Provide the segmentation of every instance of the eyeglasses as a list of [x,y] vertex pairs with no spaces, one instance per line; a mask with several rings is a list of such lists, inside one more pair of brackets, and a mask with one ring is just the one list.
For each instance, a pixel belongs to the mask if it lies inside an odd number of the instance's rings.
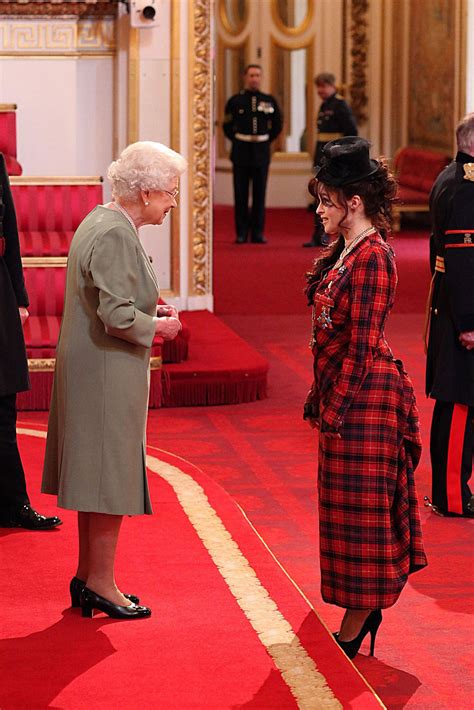
[[163,190],[163,192],[164,192],[174,199],[176,200],[179,194],[179,190],[180,189],[176,188],[172,192],[167,190]]

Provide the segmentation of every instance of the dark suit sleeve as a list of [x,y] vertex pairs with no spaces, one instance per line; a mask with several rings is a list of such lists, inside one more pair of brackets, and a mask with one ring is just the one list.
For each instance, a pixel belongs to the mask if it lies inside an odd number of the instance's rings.
[[274,98],[274,113],[272,117],[272,124],[270,132],[270,142],[276,139],[280,133],[282,129],[283,120],[283,116],[280,108],[276,100]]
[[28,307],[29,301],[25,286],[21,261],[19,241],[15,210],[10,187],[9,180],[3,155],[0,152],[0,160],[1,200],[3,204],[3,233],[6,248],[4,258],[10,277],[15,294],[18,306]]
[[223,128],[225,135],[231,142],[234,138],[235,131],[234,120],[234,112],[233,101],[231,97],[227,102],[225,108],[225,113],[223,123]]
[[447,224],[445,235],[445,259],[446,281],[453,318],[456,327],[459,332],[474,331],[474,184],[466,183],[457,191],[452,204],[451,217]]
[[356,122],[352,111],[348,104],[344,101],[341,101],[337,116],[340,127],[341,132],[346,136],[357,136],[358,132]]

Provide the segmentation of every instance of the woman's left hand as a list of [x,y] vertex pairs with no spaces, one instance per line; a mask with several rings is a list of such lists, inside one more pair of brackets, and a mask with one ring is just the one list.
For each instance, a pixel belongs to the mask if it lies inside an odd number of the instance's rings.
[[341,435],[339,432],[333,431],[329,430],[331,431],[322,431],[321,433],[328,438],[333,439],[341,439]]
[[157,317],[173,317],[179,319],[178,310],[174,306],[170,305],[159,305],[157,308]]

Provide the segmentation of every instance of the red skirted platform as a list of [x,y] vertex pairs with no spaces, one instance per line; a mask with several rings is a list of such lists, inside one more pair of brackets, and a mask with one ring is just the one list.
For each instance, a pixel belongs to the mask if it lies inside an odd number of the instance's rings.
[[162,367],[167,381],[163,396],[163,406],[186,406],[232,404],[255,401],[266,397],[267,385],[268,361],[218,318],[207,311],[183,312],[183,318],[192,334],[188,361],[177,364],[167,364]]

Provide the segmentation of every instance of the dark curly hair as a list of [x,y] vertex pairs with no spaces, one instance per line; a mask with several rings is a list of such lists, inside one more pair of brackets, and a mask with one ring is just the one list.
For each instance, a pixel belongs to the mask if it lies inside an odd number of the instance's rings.
[[[373,225],[385,240],[391,230],[392,222],[392,206],[396,201],[397,183],[386,162],[383,158],[379,158],[379,167],[375,173],[369,177],[353,183],[337,188],[328,186],[314,178],[308,183],[308,190],[312,196],[319,200],[321,190],[325,187],[334,196],[337,203],[343,207],[344,214],[339,224],[343,228],[348,212],[348,201],[355,195],[359,195],[364,205],[365,213],[371,220]],[[338,239],[332,242],[325,250],[321,256],[314,261],[312,270],[305,274],[307,284],[305,290],[309,305],[312,305],[315,290],[324,273],[336,262],[345,245],[343,236],[339,235]]]

